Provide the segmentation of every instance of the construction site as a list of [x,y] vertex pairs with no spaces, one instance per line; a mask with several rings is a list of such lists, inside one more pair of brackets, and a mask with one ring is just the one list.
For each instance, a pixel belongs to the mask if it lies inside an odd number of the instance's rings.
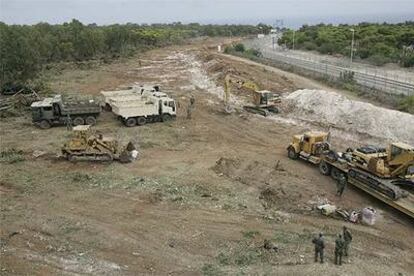
[[[59,95],[34,99],[31,108],[16,116],[1,118],[0,188],[1,206],[0,249],[1,259],[0,275],[412,275],[414,268],[414,122],[414,115],[390,109],[383,104],[305,77],[218,51],[218,45],[229,45],[236,38],[201,38],[189,41],[184,45],[154,49],[111,63],[83,69],[67,68],[54,75],[50,85]],[[349,257],[344,257],[342,267],[334,264],[335,240],[345,225],[353,234]],[[325,263],[315,262],[312,239],[321,232],[325,238]],[[77,93],[83,101],[72,105],[68,100]],[[337,188],[340,181],[347,184],[339,197]]]

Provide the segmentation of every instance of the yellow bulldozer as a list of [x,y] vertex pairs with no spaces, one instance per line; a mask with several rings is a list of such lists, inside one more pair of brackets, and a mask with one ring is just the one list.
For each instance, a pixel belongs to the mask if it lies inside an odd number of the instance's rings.
[[71,162],[80,161],[109,161],[117,160],[123,163],[131,162],[137,158],[138,153],[134,145],[130,141],[125,148],[120,148],[117,140],[110,138],[104,137],[92,130],[90,125],[80,125],[73,128],[73,135],[67,143],[65,143],[61,150],[64,157]]
[[242,79],[241,77],[232,76],[231,74],[227,74],[225,78],[224,93],[224,97],[225,111],[230,113],[230,109],[229,104],[231,87],[235,86],[238,90],[244,88],[252,92],[252,104],[243,106],[246,111],[262,115],[267,116],[271,113],[278,113],[277,104],[281,102],[280,94],[265,90],[260,90],[258,85],[251,81]]

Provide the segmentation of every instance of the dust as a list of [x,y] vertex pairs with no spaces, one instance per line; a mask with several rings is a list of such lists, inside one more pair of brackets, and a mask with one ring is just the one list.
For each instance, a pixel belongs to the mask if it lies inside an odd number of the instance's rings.
[[342,130],[346,133],[364,135],[385,140],[399,141],[411,144],[414,144],[414,116],[410,114],[375,106],[369,103],[359,101],[351,100],[344,96],[334,92],[321,90],[314,90],[304,89],[293,92],[284,99],[287,103],[286,107],[289,112],[289,117],[315,123],[327,127],[332,126]]

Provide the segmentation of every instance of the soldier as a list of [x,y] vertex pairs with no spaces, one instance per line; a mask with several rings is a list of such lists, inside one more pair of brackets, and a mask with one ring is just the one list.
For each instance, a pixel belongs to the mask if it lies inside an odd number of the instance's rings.
[[66,127],[68,131],[72,129],[72,120],[70,116],[69,115],[68,113],[66,120]]
[[312,242],[315,246],[315,262],[317,262],[318,258],[318,254],[320,258],[320,263],[323,263],[324,251],[325,245],[323,235],[322,233],[319,233],[319,237],[317,238],[316,236],[312,241]]
[[345,189],[347,182],[347,181],[346,177],[342,174],[340,174],[337,180],[337,191],[336,195],[340,197],[341,197]]
[[344,244],[344,256],[348,256],[348,254],[349,246],[352,240],[352,235],[349,229],[345,226],[343,226],[343,230]]
[[192,112],[194,108],[195,100],[194,96],[192,94],[190,97],[190,102],[187,108],[187,119],[191,119],[192,115]]
[[339,234],[338,237],[335,242],[335,264],[338,265],[342,265],[342,258],[344,246],[344,241],[341,234]]

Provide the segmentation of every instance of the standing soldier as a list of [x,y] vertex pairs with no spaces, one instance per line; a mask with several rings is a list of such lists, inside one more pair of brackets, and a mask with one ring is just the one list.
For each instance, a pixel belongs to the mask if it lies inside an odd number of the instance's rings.
[[341,234],[339,234],[338,237],[335,242],[335,264],[338,265],[342,265],[342,258],[344,246],[344,241]]
[[192,112],[194,107],[195,101],[195,99],[193,95],[191,95],[190,98],[190,102],[187,108],[187,119],[191,119]]
[[346,175],[340,174],[337,180],[337,191],[336,195],[340,197],[341,197],[345,189],[347,182],[347,180],[345,176]]
[[352,240],[352,235],[349,229],[345,226],[343,226],[343,230],[344,244],[344,256],[348,256],[348,254],[349,246]]
[[312,242],[315,246],[315,262],[317,262],[318,258],[318,254],[320,258],[320,263],[323,263],[324,251],[325,245],[323,235],[322,233],[319,233],[319,237],[317,238],[316,236],[312,241]]
[[66,127],[68,131],[72,129],[72,120],[70,116],[68,115],[70,114],[67,114],[66,123]]

